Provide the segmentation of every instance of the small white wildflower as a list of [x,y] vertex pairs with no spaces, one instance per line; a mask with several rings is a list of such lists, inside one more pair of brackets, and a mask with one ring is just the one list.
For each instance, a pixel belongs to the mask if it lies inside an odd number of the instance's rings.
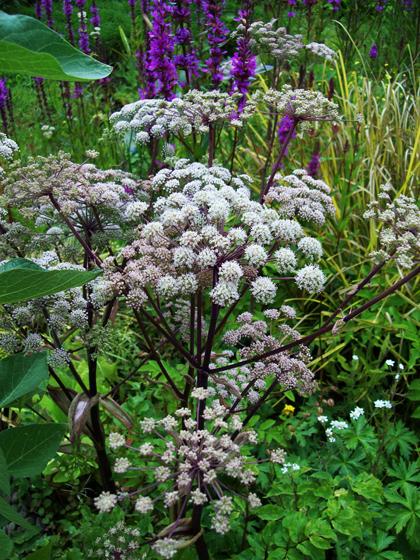
[[346,422],[342,421],[331,421],[331,424],[332,428],[339,430],[346,429],[348,428],[348,424]]
[[364,409],[359,407],[356,407],[350,414],[350,418],[356,420],[361,416],[365,414]]
[[353,355],[352,358],[352,359],[356,361],[360,359],[359,358],[357,355]]
[[319,416],[318,419],[319,422],[323,423],[327,423],[328,421],[328,417],[324,416]]
[[400,378],[400,374],[396,374],[395,376],[395,380],[398,381]]
[[401,362],[399,365],[399,368],[402,370],[404,370],[404,366]]
[[395,362],[394,360],[389,359],[385,361],[386,365],[390,366],[390,367],[394,366]]

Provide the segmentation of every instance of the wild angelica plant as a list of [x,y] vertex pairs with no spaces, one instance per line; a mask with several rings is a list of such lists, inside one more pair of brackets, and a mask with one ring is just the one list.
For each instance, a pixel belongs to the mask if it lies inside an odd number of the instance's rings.
[[[297,312],[278,298],[279,285],[316,294],[324,291],[326,278],[316,262],[323,256],[321,242],[309,233],[335,214],[329,186],[300,168],[284,176],[280,173],[283,159],[297,131],[305,135],[315,122],[340,123],[338,106],[318,92],[286,85],[244,98],[253,65],[248,51],[251,26],[243,13],[242,75],[238,59],[233,71],[235,94],[191,89],[182,98],[174,97],[175,76],[172,55],[175,46],[165,19],[167,7],[155,0],[148,70],[164,99],[144,99],[124,107],[111,117],[115,137],[123,140],[129,134],[151,157],[148,177],[138,178],[123,170],[100,170],[90,161],[99,155],[91,150],[82,164],[73,163],[67,153],[12,164],[3,188],[0,248],[2,260],[25,256],[46,269],[102,270],[103,275],[86,286],[28,302],[3,305],[0,345],[5,352],[49,350],[49,370],[58,387],[50,388],[50,394],[68,410],[73,443],[84,434],[94,442],[104,492],[94,500],[100,512],[109,512],[117,503],[132,504],[136,512],[146,514],[162,503],[174,513],[174,522],[147,541],[163,558],[171,558],[179,548],[195,544],[200,560],[208,558],[201,520],[204,508],[211,508],[211,527],[220,534],[228,532],[236,498],[244,499],[251,509],[262,505],[259,497],[251,489],[261,463],[285,464],[284,449],[259,449],[264,458],[255,460],[256,434],[248,425],[262,405],[273,397],[291,390],[310,396],[318,386],[310,367],[310,342],[332,330],[335,336],[343,325],[412,279],[420,270],[415,268],[397,283],[359,308],[347,312],[348,305],[390,259],[408,268],[417,263],[418,210],[414,201],[401,198],[389,205],[378,217],[390,225],[381,235],[383,249],[373,255],[374,268],[320,328],[303,338],[294,324]],[[134,422],[109,397],[138,370],[140,366],[105,395],[98,394],[98,357],[108,349],[113,335],[111,326],[121,303],[131,310],[149,351],[142,364],[153,359],[166,382],[160,384],[173,398],[174,413],[161,418],[139,418],[142,433],[149,439],[136,447],[121,434],[112,432],[107,440],[111,450],[126,449],[115,461],[114,474],[136,470],[154,473],[145,487],[129,491],[130,478],[119,491],[112,476],[99,407],[109,408],[132,432]],[[238,175],[220,164],[218,157],[224,132],[231,127],[239,134],[258,111],[273,111],[287,127],[268,181],[263,178],[259,197],[253,197],[253,177]],[[221,24],[211,32],[212,49],[208,68],[214,83],[220,81],[221,44],[225,29]],[[275,57],[278,50],[292,51],[300,41],[269,29],[263,36]],[[170,374],[158,351],[166,345],[186,372],[182,384]],[[218,21],[223,2],[204,2],[207,21]],[[61,373],[67,369],[81,389],[75,397],[63,381]],[[75,364],[79,355],[87,358],[88,382],[83,380]],[[208,141],[208,157],[195,157],[196,148],[204,145]],[[238,305],[250,297],[250,311],[237,314]],[[10,156],[15,147],[3,137],[4,154]],[[328,58],[328,49],[306,46]],[[175,156],[180,145],[191,158]],[[7,210],[19,211],[19,219],[13,222]],[[256,306],[266,320],[255,316]],[[165,161],[157,173],[158,158]],[[235,317],[235,329],[226,323]],[[373,217],[375,204],[366,217]]]
[[[20,210],[21,222],[2,222],[2,258],[39,254],[29,258],[46,268],[102,269],[103,277],[82,288],[24,303],[4,306],[1,326],[9,331],[0,338],[3,350],[32,352],[49,347],[50,372],[68,399],[72,400],[60,377],[61,368],[68,367],[85,395],[74,410],[72,441],[85,432],[95,444],[104,492],[94,500],[100,511],[109,511],[120,501],[133,500],[135,511],[146,515],[159,500],[177,512],[174,522],[150,541],[152,548],[164,558],[171,558],[179,548],[195,543],[200,558],[208,558],[201,522],[203,507],[213,508],[212,529],[223,534],[229,530],[234,496],[246,500],[252,509],[262,504],[256,494],[250,491],[261,462],[285,463],[283,449],[266,449],[266,459],[255,461],[251,450],[258,442],[256,433],[247,427],[250,420],[273,393],[295,390],[303,396],[314,393],[318,385],[307,364],[312,360],[308,345],[321,334],[338,328],[418,274],[417,269],[368,303],[332,323],[364,285],[381,269],[386,259],[382,252],[371,272],[320,329],[303,338],[291,324],[296,318],[295,310],[278,302],[277,291],[280,283],[295,283],[299,289],[316,294],[324,289],[325,275],[315,262],[322,257],[322,245],[301,227],[321,226],[335,212],[328,186],[299,169],[284,177],[278,172],[294,131],[314,121],[340,121],[336,106],[319,94],[285,87],[280,91],[254,95],[237,115],[235,106],[243,95],[193,92],[173,101],[140,101],[124,108],[111,119],[118,135],[131,129],[140,143],[171,138],[184,144],[189,135],[209,135],[209,154],[207,164],[174,157],[174,147],[165,143],[166,166],[146,181],[138,181],[128,173],[114,170],[102,171],[91,163],[73,164],[65,153],[11,166],[3,194],[3,205]],[[179,408],[162,419],[140,418],[141,431],[150,439],[138,447],[127,443],[125,436],[113,432],[109,437],[110,449],[125,448],[131,455],[117,457],[113,472],[122,474],[134,468],[154,472],[154,481],[133,492],[117,492],[111,473],[99,413],[99,404],[112,394],[97,395],[97,358],[109,345],[111,315],[121,297],[131,309],[150,352],[147,358],[155,360]],[[292,122],[270,177],[258,200],[252,199],[250,176],[236,176],[218,164],[215,144],[219,127],[243,127],[261,104],[272,105]],[[151,328],[188,368],[183,388],[176,383],[160,358]],[[266,320],[256,320],[252,311],[236,316],[237,328],[226,328],[227,321],[249,290],[254,304],[262,307]],[[74,354],[85,353],[89,370],[89,385],[84,384],[73,362]],[[415,227],[414,203],[409,200],[402,209],[408,227]],[[156,466],[141,466],[135,454],[155,460]],[[401,242],[406,247],[417,233],[407,230]],[[389,211],[381,219],[397,220],[400,229],[402,217]],[[79,333],[67,343],[61,341],[68,330]],[[383,242],[396,244],[384,232]],[[84,409],[91,414],[78,423]],[[222,339],[225,350],[215,352]],[[86,155],[94,159],[98,154],[92,151]],[[148,496],[156,488],[157,498]]]

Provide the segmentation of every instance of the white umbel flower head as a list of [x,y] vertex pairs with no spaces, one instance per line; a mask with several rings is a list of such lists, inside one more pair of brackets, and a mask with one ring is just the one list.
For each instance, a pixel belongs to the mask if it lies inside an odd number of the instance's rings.
[[149,513],[148,512],[153,510],[153,506],[152,499],[149,497],[145,497],[145,496],[137,499],[137,500],[134,507],[135,511],[136,511],[143,514]]
[[268,258],[268,255],[266,251],[263,247],[259,245],[254,244],[249,246],[245,249],[244,258],[248,260],[251,265],[260,266],[264,265]]
[[102,492],[98,497],[94,498],[94,503],[101,513],[107,512],[111,512],[115,506],[117,502],[117,496],[108,492]]
[[307,290],[310,293],[320,293],[323,289],[326,279],[324,273],[317,267],[312,265],[308,265],[297,272],[295,279],[295,281],[299,288]]
[[236,284],[232,282],[226,282],[220,281],[210,293],[211,296],[214,303],[223,307],[227,306],[232,304],[239,299],[240,296]]
[[288,272],[294,272],[297,265],[297,260],[295,254],[291,249],[285,248],[281,248],[274,253],[275,263],[278,270],[281,274],[285,274]]
[[108,440],[109,440],[109,447],[114,450],[120,447],[125,445],[126,443],[125,437],[123,435],[116,433],[110,433]]
[[299,249],[303,252],[303,254],[312,260],[317,258],[321,258],[323,253],[321,243],[317,239],[309,237],[304,237],[299,241],[298,245]]
[[258,277],[251,285],[251,292],[257,302],[265,304],[273,303],[277,290],[276,286],[272,280],[268,278],[264,277]]

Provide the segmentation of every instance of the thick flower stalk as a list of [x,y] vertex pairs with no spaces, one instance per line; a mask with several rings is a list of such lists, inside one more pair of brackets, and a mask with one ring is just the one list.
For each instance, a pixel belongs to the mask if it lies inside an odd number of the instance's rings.
[[252,5],[248,5],[246,10],[239,10],[239,17],[235,19],[239,24],[237,31],[241,30],[241,34],[237,40],[237,46],[238,48],[233,57],[232,62],[231,76],[233,80],[232,85],[232,91],[237,91],[242,93],[242,99],[240,100],[238,110],[241,111],[246,99],[246,97],[250,84],[250,79],[255,76],[256,66],[257,68],[256,58],[252,51],[251,47],[249,29],[251,23],[253,10]]
[[210,58],[206,60],[207,70],[210,74],[212,85],[216,90],[223,80],[223,75],[221,71],[221,64],[225,51],[222,51],[222,45],[226,39],[229,33],[222,19],[222,14],[225,4],[225,0],[209,0],[203,2],[203,8],[205,19],[205,24],[209,31],[207,36],[210,47]]

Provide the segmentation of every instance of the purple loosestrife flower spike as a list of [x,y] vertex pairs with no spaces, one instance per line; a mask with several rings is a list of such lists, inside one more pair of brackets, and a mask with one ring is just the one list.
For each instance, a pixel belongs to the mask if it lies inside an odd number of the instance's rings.
[[52,4],[52,0],[41,0],[42,5],[44,9],[47,21],[47,24],[49,28],[53,29],[54,21],[52,18],[52,9],[53,11]]
[[385,5],[387,2],[387,0],[376,0],[376,1],[378,4],[376,8],[376,11],[379,12],[385,9]]
[[373,61],[374,60],[377,58],[378,58],[379,54],[378,52],[376,43],[374,43],[371,48],[369,54],[369,55]]
[[310,7],[314,5],[315,3],[316,5],[317,0],[302,0],[302,2],[305,6]]
[[149,34],[150,40],[149,56],[146,67],[149,72],[154,73],[154,77],[159,81],[159,92],[166,100],[172,100],[175,96],[173,92],[173,88],[178,82],[177,74],[174,62],[172,56],[174,49],[174,39],[171,33],[171,23],[165,23],[165,17],[171,16],[171,7],[165,4],[163,0],[154,0],[154,8],[152,12],[153,26],[152,30]]
[[225,5],[224,0],[209,0],[204,2],[203,7],[206,20],[205,25],[209,29],[208,38],[210,46],[210,57],[206,62],[207,66],[207,70],[211,75],[211,79],[214,87],[218,88],[220,84],[223,80],[223,76],[220,70],[220,64],[226,51],[222,51],[220,47],[224,41],[229,32],[226,28],[224,23],[221,19],[221,13]]
[[[292,118],[288,116],[283,116],[279,123],[278,136],[280,144],[284,144],[287,138],[289,132],[292,127],[294,122]],[[290,138],[292,139],[296,138],[297,134],[295,130]],[[290,144],[286,149],[284,156],[287,156]]]
[[42,18],[43,10],[43,6],[41,2],[41,0],[36,0],[35,5],[35,15],[36,19],[41,20]]
[[185,71],[187,83],[189,84],[192,77],[197,77],[200,75],[199,70],[199,61],[195,51],[191,46],[193,39],[192,34],[190,29],[191,25],[191,13],[190,6],[192,0],[177,0],[176,4],[172,9],[172,18],[175,22],[177,29],[175,33],[175,44],[181,48],[182,52],[174,57],[175,66],[179,69]]
[[287,12],[287,16],[290,18],[292,18],[296,16],[295,12]]
[[401,1],[400,5],[402,9],[408,11],[412,11],[413,7],[413,0],[401,0]]
[[63,10],[66,20],[66,28],[68,32],[68,38],[71,45],[74,46],[75,40],[75,36],[74,31],[72,25],[72,17],[73,9],[72,0],[63,0]]
[[2,78],[0,81],[0,115],[2,122],[4,131],[7,135],[8,125],[8,120],[6,110],[6,106],[8,94],[9,89],[6,84],[6,78]]
[[329,0],[329,3],[333,5],[333,10],[336,11],[339,9],[341,0]]
[[90,53],[89,41],[89,37],[87,32],[87,28],[84,9],[85,5],[85,0],[75,0],[76,5],[79,10],[80,26],[78,30],[79,34],[79,45],[81,50],[86,54]]
[[136,35],[136,17],[135,12],[136,0],[128,0],[128,3],[130,7],[130,16],[132,20],[133,30],[133,34]]
[[317,150],[312,154],[310,162],[308,165],[307,169],[308,173],[311,177],[315,178],[318,176],[320,169],[320,156]]
[[239,10],[239,17],[234,20],[238,22],[244,27],[243,34],[238,38],[237,43],[238,49],[234,54],[232,61],[231,75],[233,79],[232,88],[232,92],[241,92],[243,96],[239,103],[238,109],[240,113],[246,100],[246,96],[250,85],[250,80],[255,74],[257,65],[256,58],[251,50],[249,30],[251,22],[253,9],[251,3],[246,10]]
[[91,6],[90,9],[92,16],[90,20],[91,25],[95,28],[96,27],[100,27],[100,21],[99,12],[99,8],[95,6]]

